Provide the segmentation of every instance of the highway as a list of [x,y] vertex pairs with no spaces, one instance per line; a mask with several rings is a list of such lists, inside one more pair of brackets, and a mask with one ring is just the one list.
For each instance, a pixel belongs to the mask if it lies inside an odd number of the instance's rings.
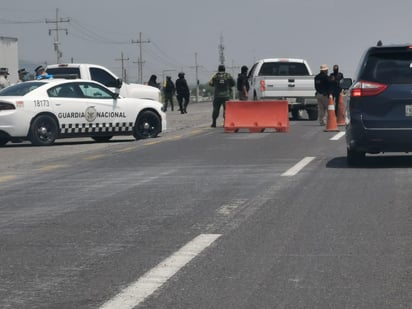
[[58,140],[52,147],[35,147],[28,144],[8,144],[0,149],[0,309],[71,308],[119,309],[128,308],[220,308],[229,309],[295,308],[412,308],[412,218],[411,213],[412,155],[399,154],[368,156],[364,167],[353,168],[347,167],[344,135],[339,132],[325,132],[317,121],[299,120],[290,122],[289,133],[267,130],[262,133],[249,133],[246,129],[236,133],[225,133],[220,121],[217,128],[210,128],[212,103],[189,104],[188,115],[168,112],[169,130],[155,139],[135,141],[129,137],[116,139],[107,143],[97,143],[89,139]]

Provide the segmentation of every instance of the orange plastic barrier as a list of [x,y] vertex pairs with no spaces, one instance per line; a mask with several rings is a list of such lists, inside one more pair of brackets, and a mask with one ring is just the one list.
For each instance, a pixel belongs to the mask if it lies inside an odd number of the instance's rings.
[[289,129],[289,120],[288,101],[284,100],[278,100],[276,101],[230,101],[226,102],[226,108],[224,126],[225,132],[238,132],[239,129],[248,129],[250,132],[255,133],[263,132],[264,130],[269,128],[274,129],[279,132],[287,132]]
[[337,124],[336,116],[335,111],[335,104],[334,100],[332,96],[330,96],[329,100],[328,109],[328,113],[326,129],[323,131],[339,131]]
[[343,126],[346,124],[345,119],[345,111],[343,95],[342,92],[339,97],[338,106],[338,110],[337,125],[339,126]]

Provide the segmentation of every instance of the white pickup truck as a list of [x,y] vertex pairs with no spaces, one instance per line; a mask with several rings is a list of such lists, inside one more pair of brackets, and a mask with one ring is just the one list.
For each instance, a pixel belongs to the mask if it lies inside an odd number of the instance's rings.
[[248,77],[250,85],[250,89],[248,95],[249,100],[267,100],[286,99],[289,103],[289,112],[291,112],[293,119],[299,118],[301,109],[306,111],[310,120],[316,120],[318,117],[318,106],[315,96],[314,77],[308,64],[305,60],[301,59],[283,58],[276,58],[272,59],[263,59],[256,62],[249,71]]
[[109,70],[103,66],[92,64],[87,64],[69,63],[67,64],[58,64],[48,65],[46,68],[46,72],[54,77],[65,78],[79,78],[85,80],[93,80],[101,83],[115,92],[119,92],[119,91],[115,89],[120,89],[120,95],[124,97],[147,99],[158,101],[161,102],[161,94],[159,89],[150,86],[138,84],[128,84],[124,82]]

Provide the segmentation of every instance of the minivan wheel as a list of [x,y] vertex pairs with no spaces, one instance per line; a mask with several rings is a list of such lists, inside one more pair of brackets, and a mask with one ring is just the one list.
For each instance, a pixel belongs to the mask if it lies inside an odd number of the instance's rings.
[[365,156],[365,152],[356,151],[348,148],[347,151],[347,164],[351,166],[357,166],[364,162]]

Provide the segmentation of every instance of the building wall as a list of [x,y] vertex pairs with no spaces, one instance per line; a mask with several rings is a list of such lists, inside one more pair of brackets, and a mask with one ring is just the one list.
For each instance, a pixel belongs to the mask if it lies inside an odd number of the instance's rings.
[[16,38],[6,37],[0,36],[0,67],[8,68],[10,74],[8,77],[9,81],[13,84],[18,80],[18,76],[17,72],[19,68],[18,67],[18,39]]

